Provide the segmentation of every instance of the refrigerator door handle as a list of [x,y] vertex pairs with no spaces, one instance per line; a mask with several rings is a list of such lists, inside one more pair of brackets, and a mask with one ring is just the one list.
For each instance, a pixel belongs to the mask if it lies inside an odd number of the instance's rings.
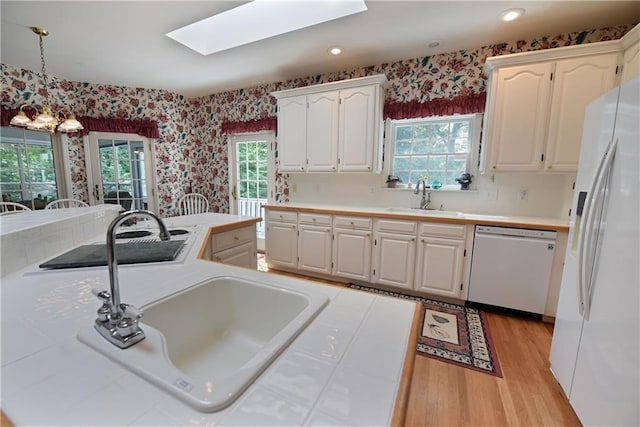
[[594,256],[597,250],[597,241],[600,231],[600,224],[595,224],[596,220],[594,216],[596,208],[602,209],[602,203],[597,203],[601,200],[604,200],[604,195],[600,197],[611,167],[617,146],[617,140],[611,141],[600,161],[595,175],[590,188],[590,195],[587,197],[588,205],[585,210],[585,217],[578,245],[579,256],[578,257],[578,274],[579,308],[580,314],[588,321],[590,311],[591,295],[594,264],[595,259]]
[[591,226],[590,222],[591,218],[591,209],[593,205],[596,186],[606,160],[606,151],[600,159],[594,175],[591,182],[584,202],[582,224],[579,231],[578,241],[577,274],[578,309],[581,316],[584,314],[585,294],[585,288],[584,284],[585,280],[585,248],[588,236],[588,230]]

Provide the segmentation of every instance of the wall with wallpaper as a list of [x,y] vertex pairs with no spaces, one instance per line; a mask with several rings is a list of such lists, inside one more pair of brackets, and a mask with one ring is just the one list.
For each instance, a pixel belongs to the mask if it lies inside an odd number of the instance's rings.
[[[391,81],[386,96],[388,100],[403,102],[415,101],[424,102],[439,98],[452,98],[467,94],[480,93],[485,90],[485,82],[481,73],[485,58],[489,56],[616,39],[632,28],[631,24],[594,30],[550,35],[489,46],[377,65],[214,94],[208,96],[188,99],[180,95],[162,90],[124,87],[69,81],[52,77],[49,93],[52,104],[66,107],[81,116],[151,119],[158,121],[160,137],[155,143],[160,214],[166,216],[175,215],[175,202],[189,189],[208,195],[215,211],[228,212],[227,171],[227,136],[221,133],[222,121],[246,121],[275,116],[275,100],[268,95],[272,91],[382,73]],[[283,178],[278,181],[276,191],[279,201],[313,201],[321,195],[322,200],[341,189],[352,188],[353,194],[369,194],[361,201],[374,200],[378,203],[398,203],[412,200],[408,192],[377,191],[385,177],[373,175],[350,177],[341,174],[341,186],[333,176],[292,176],[288,178],[296,185],[296,193],[288,191],[291,186]],[[1,64],[2,106],[16,109],[24,102],[40,104],[43,93],[36,73]],[[74,198],[88,199],[88,194],[82,137],[70,137],[70,159]],[[507,189],[510,179],[497,178],[494,186],[502,179]],[[551,198],[562,204],[562,195]],[[548,186],[555,189],[558,183],[552,181]],[[563,176],[562,189],[568,180]],[[529,179],[532,185],[539,180]],[[553,207],[554,212],[564,207]],[[484,210],[492,211],[491,205]]]

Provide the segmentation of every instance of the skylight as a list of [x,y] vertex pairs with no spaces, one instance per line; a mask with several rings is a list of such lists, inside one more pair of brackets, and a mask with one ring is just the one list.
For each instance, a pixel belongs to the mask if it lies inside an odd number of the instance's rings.
[[363,0],[256,0],[167,33],[167,36],[203,55],[211,54],[315,25],[325,22],[365,11],[367,7]]

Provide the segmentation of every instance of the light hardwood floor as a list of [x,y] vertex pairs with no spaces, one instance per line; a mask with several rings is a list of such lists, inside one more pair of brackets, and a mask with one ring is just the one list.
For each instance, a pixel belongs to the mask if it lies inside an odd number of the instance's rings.
[[[487,312],[489,328],[501,366],[503,378],[497,377],[419,355],[416,356],[405,422],[406,427],[439,426],[443,427],[454,426],[577,426],[581,425],[559,386],[549,369],[549,353],[553,330],[552,325],[530,318],[497,312]],[[268,273],[282,274],[304,278],[306,277],[272,270]],[[341,283],[319,280],[320,282],[343,286]]]

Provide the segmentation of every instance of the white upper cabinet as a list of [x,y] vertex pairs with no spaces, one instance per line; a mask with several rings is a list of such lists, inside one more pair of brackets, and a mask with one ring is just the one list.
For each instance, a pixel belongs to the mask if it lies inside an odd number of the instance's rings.
[[557,61],[555,65],[553,93],[549,118],[549,127],[545,160],[545,169],[555,171],[576,171],[578,163],[584,123],[584,111],[586,106],[616,85],[617,69],[620,62],[620,54],[612,53],[572,59]]
[[280,171],[304,171],[306,167],[306,142],[307,126],[306,122],[307,114],[307,105],[306,96],[296,96],[278,100],[278,136],[277,140],[278,150],[277,156],[280,162]]
[[[280,172],[380,172],[382,164],[382,111],[384,103],[384,88],[388,81],[384,75],[378,75],[281,91],[272,93],[278,100],[278,155],[280,159]],[[304,112],[300,106],[304,105]]]
[[620,40],[623,50],[624,48],[623,61],[623,66],[621,78],[621,84],[640,74],[640,23],[631,30]]
[[[338,149],[339,117],[340,91],[331,91],[322,93],[309,95],[307,98],[308,105],[307,120],[307,135],[306,139],[307,143],[307,171],[311,172],[324,171],[335,171],[337,167]],[[279,114],[278,122],[285,121],[286,117],[281,118]],[[292,127],[297,127],[294,123]]]
[[481,169],[485,172],[575,172],[579,157],[585,106],[616,85],[622,56],[618,42],[598,43],[488,58],[484,69],[489,79],[486,115],[483,134],[483,152]]
[[382,111],[376,111],[382,106],[377,101],[379,88],[375,86],[365,86],[352,89],[348,89],[340,91],[340,138],[339,171],[372,171],[374,167],[374,157],[376,153],[376,146],[375,142],[378,138],[380,130]]
[[551,76],[553,63],[542,63],[498,69],[492,78],[490,97],[492,101],[488,116],[488,134],[485,140],[487,150],[491,146],[491,169],[500,171],[505,170],[532,171],[538,170],[546,137],[546,127],[548,116],[548,105],[551,92]]

